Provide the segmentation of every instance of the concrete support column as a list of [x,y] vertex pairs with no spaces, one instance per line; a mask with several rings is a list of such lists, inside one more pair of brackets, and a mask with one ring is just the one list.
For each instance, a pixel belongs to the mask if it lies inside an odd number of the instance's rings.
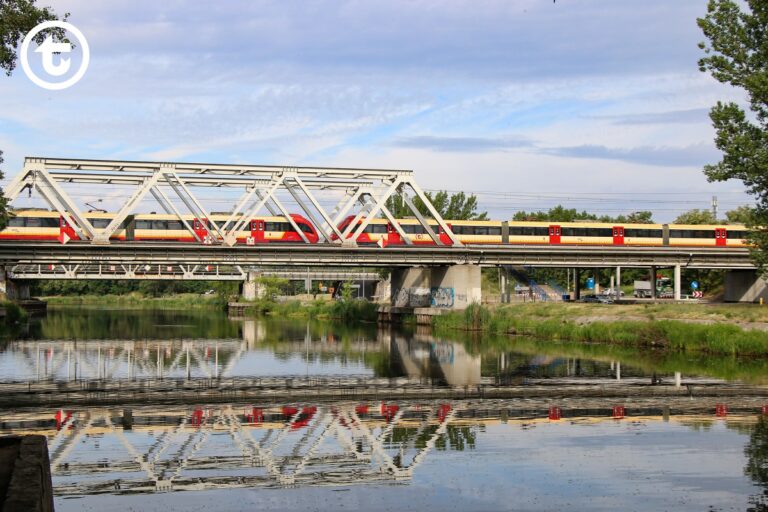
[[621,297],[621,267],[617,265],[616,270],[616,288],[615,299],[620,301]]
[[30,287],[28,283],[15,281],[9,279],[7,271],[4,266],[0,266],[0,300],[18,301],[30,299]]
[[580,278],[580,271],[577,267],[573,269],[574,279],[574,300],[580,300],[581,287]]
[[256,300],[264,297],[266,290],[262,283],[260,281],[261,274],[256,271],[248,271],[247,278],[242,287],[242,297],[246,300]]
[[681,266],[678,264],[674,266],[674,300],[681,300]]
[[480,303],[482,298],[481,293],[481,278],[480,267],[476,265],[454,265],[447,267],[393,269],[391,276],[391,306],[396,307],[410,307],[414,308],[429,307],[448,309],[463,309],[473,303]]
[[651,295],[651,298],[655,300],[657,298],[656,289],[656,280],[657,268],[656,266],[652,266],[650,270]]
[[724,300],[727,302],[759,302],[762,298],[764,302],[768,302],[768,284],[764,279],[759,276],[755,270],[732,270],[725,273],[725,281]]

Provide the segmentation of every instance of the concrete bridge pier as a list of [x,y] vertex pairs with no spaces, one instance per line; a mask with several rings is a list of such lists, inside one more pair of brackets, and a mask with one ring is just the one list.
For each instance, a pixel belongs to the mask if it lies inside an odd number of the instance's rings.
[[464,309],[472,303],[481,303],[481,274],[479,265],[455,265],[451,266],[399,268],[393,270],[391,276],[391,303],[392,307],[410,308]]
[[0,300],[19,301],[30,299],[30,287],[28,283],[11,280],[9,277],[5,267],[0,266]]
[[751,302],[768,301],[768,284],[763,278],[759,276],[756,270],[731,270],[726,272],[725,279],[724,300],[727,302]]
[[260,280],[261,276],[261,273],[256,271],[248,271],[246,281],[242,284],[241,293],[244,300],[250,301],[263,298],[266,292],[266,288]]

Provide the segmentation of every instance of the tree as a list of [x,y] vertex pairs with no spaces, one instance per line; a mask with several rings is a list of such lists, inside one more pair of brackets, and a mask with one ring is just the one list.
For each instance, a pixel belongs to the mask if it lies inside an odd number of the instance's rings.
[[[50,7],[35,7],[35,0],[0,0],[0,68],[4,69],[7,75],[11,75],[16,66],[18,49],[25,35],[36,26],[41,23],[47,21],[58,20],[57,16]],[[51,36],[58,41],[66,41],[65,33],[62,29],[43,30],[35,36],[35,40],[38,44],[42,43],[47,36]],[[62,18],[66,20],[70,13],[66,13]]]
[[[3,229],[7,224],[8,219],[9,215],[8,213],[7,198],[4,196],[2,188],[0,188],[0,229]],[[0,150],[0,166],[4,161],[3,156],[3,152],[4,151]],[[4,177],[3,173],[1,168],[0,171],[0,180]]]
[[[473,193],[467,196],[463,191],[449,195],[447,191],[440,191],[434,194],[428,192],[424,193],[443,219],[458,220],[487,220],[487,212],[477,213],[478,205],[477,198]],[[387,209],[397,218],[412,217],[413,213],[400,196],[391,196],[386,203]],[[422,215],[431,216],[425,204],[417,196],[412,199],[414,205]]]
[[[56,15],[49,7],[39,8],[34,5],[34,0],[0,0],[0,68],[5,69],[6,75],[10,76],[16,65],[18,48],[27,33],[40,23],[57,19]],[[50,35],[57,41],[66,41],[64,31],[59,29],[43,30],[35,36],[35,40],[38,44],[42,43],[46,37]],[[0,187],[0,229],[4,228],[8,219],[7,201]],[[0,165],[4,161],[2,157],[3,153],[0,149]],[[4,177],[0,168],[0,180]],[[70,13],[65,13],[64,20],[68,17]]]
[[708,210],[692,209],[681,214],[672,222],[675,224],[689,224],[693,225],[708,224],[713,224],[717,223],[712,212]]
[[522,211],[516,212],[512,220],[517,221],[539,221],[570,222],[589,221],[609,223],[652,223],[652,212],[648,211],[641,211],[633,212],[625,216],[621,215],[614,217],[606,215],[599,216],[584,210],[580,212],[574,208],[565,208],[561,204],[551,208],[547,211],[528,212]]
[[733,210],[727,211],[725,214],[728,224],[740,224],[749,225],[753,223],[752,218],[754,214],[754,208],[744,205]]
[[[704,171],[709,181],[741,180],[746,186],[748,192],[756,198],[756,206],[750,225],[768,227],[768,3],[763,0],[709,0],[706,17],[696,20],[708,41],[698,44],[705,54],[699,61],[699,67],[702,72],[708,72],[719,81],[744,90],[747,94],[750,116],[735,102],[718,102],[709,112],[716,133],[715,144],[723,154],[721,161],[715,164],[705,166]],[[752,255],[762,271],[766,270],[768,242],[768,231],[764,229],[753,229],[750,238],[755,246]]]

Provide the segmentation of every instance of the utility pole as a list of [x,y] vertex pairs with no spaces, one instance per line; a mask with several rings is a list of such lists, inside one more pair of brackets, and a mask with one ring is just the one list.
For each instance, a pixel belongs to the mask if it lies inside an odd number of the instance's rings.
[[712,196],[712,212],[714,221],[717,222],[718,214],[718,201],[717,196]]

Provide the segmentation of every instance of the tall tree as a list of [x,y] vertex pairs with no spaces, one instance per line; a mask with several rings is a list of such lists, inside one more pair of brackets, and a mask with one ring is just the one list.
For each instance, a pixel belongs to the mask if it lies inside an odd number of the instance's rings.
[[[449,195],[447,191],[439,191],[435,193],[425,192],[425,194],[436,210],[444,219],[457,220],[487,220],[487,212],[478,212],[478,203],[477,198],[474,194],[466,195],[463,191]],[[385,204],[392,214],[397,218],[412,217],[413,213],[400,196],[392,196]],[[425,204],[417,197],[411,199],[421,215],[431,216]]]
[[[58,20],[57,16],[50,7],[35,7],[35,0],[0,0],[0,68],[4,69],[9,77],[16,66],[19,47],[25,35],[36,26],[45,21]],[[39,45],[49,34],[56,40],[65,40],[65,32],[60,29],[51,29],[53,30],[42,31],[36,35],[35,40]],[[66,13],[62,19],[67,19],[70,13]]]
[[[0,188],[0,229],[3,229],[7,224],[8,218],[9,216],[7,202],[7,198],[4,196],[2,188]],[[3,152],[4,151],[0,150],[0,166],[4,161],[3,156]],[[0,179],[4,178],[3,177],[3,173],[0,167]]]
[[698,61],[701,71],[710,73],[719,81],[744,90],[747,94],[750,115],[735,102],[719,102],[711,109],[710,116],[716,131],[716,144],[723,154],[721,161],[705,167],[704,172],[710,181],[741,180],[756,199],[756,206],[751,222],[763,229],[753,229],[751,238],[755,246],[753,257],[765,273],[768,250],[768,186],[768,3],[764,0],[709,0],[706,16],[697,20],[707,40],[699,45],[706,55]]
[[[57,20],[57,15],[48,7],[39,8],[35,6],[35,0],[0,0],[0,66],[9,77],[16,66],[18,49],[24,36],[37,25],[45,21]],[[46,31],[42,31],[36,35],[35,40],[40,45],[49,34],[57,40],[65,40],[64,31],[56,29]],[[0,187],[0,229],[4,228],[8,218],[7,201]],[[4,163],[2,150],[0,150],[0,164]],[[0,180],[4,177],[0,168]],[[64,19],[68,18],[68,13],[64,15]]]

